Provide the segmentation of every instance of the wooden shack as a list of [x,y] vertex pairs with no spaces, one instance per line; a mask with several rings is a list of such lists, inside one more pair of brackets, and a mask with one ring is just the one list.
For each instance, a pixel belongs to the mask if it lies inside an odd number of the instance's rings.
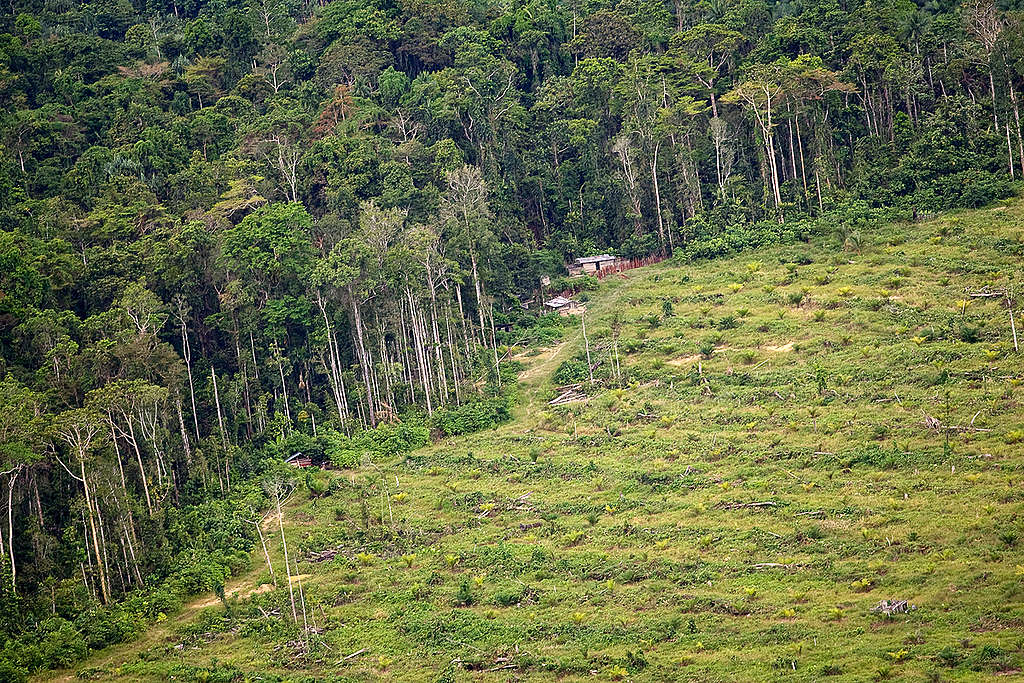
[[563,316],[571,315],[582,309],[579,302],[567,298],[563,296],[557,296],[544,302],[544,306],[545,312],[556,312]]
[[569,272],[570,276],[576,276],[593,274],[605,268],[609,268],[614,266],[616,262],[616,257],[608,254],[600,254],[602,255],[582,257],[575,259],[575,262],[567,267]]
[[309,467],[313,465],[311,458],[300,452],[296,452],[285,460],[285,463],[294,467],[303,468]]

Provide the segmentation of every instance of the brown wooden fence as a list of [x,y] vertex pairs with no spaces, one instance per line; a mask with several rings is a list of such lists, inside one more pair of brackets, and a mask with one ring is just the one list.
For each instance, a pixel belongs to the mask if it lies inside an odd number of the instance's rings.
[[638,267],[655,264],[665,260],[665,257],[660,255],[652,255],[647,257],[632,259],[617,259],[614,265],[603,267],[594,274],[599,280],[612,274],[618,273]]
[[[618,259],[614,265],[603,268],[591,274],[600,280],[610,275],[624,272],[624,271],[643,266],[655,264],[665,260],[666,257],[659,255],[652,255],[647,257],[632,259]],[[546,296],[550,297],[557,296],[562,296],[566,298],[571,298],[576,294],[578,290],[574,288],[569,288],[556,293],[548,291]]]

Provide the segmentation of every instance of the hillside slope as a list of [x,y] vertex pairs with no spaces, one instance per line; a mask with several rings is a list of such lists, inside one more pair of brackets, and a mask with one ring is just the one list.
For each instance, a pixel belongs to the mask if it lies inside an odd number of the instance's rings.
[[[1019,286],[1024,242],[1024,202],[996,208],[741,254],[698,264],[653,266],[607,280],[588,297],[587,336],[597,379],[585,401],[553,408],[554,385],[574,376],[587,380],[582,330],[575,328],[553,350],[520,357],[525,369],[516,420],[486,433],[448,440],[401,458],[334,473],[330,493],[316,500],[298,492],[284,511],[289,551],[298,558],[308,629],[293,627],[287,589],[270,590],[262,554],[254,555],[252,573],[228,587],[229,609],[210,599],[156,627],[142,642],[98,654],[78,674],[97,680],[259,680],[316,678],[334,680],[635,680],[979,680],[1017,673],[1024,663],[1023,390],[1024,373],[1002,297],[971,297],[969,293]],[[276,517],[266,519],[272,562],[283,571]],[[884,600],[907,601],[907,611],[875,611]]]

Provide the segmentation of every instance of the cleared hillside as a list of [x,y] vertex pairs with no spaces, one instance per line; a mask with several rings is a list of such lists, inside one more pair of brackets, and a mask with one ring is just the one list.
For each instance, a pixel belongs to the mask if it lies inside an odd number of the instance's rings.
[[[589,297],[586,323],[595,382],[589,383],[581,328],[572,327],[558,347],[522,354],[521,397],[514,421],[492,431],[446,440],[403,457],[332,472],[329,493],[315,499],[301,486],[284,508],[284,527],[307,607],[294,626],[287,588],[271,586],[261,550],[253,556],[252,572],[227,585],[227,609],[211,595],[157,625],[134,644],[98,654],[77,670],[91,679],[205,681],[297,679],[429,681],[580,680],[977,680],[1017,674],[1024,663],[1024,455],[1023,371],[1003,296],[972,296],[1023,286],[1024,202],[996,208],[835,236],[693,264],[661,264],[605,280]],[[280,576],[283,562],[276,514],[264,520],[270,558]],[[547,404],[576,373],[587,400],[554,407]],[[888,616],[878,608],[886,600],[908,602]]]

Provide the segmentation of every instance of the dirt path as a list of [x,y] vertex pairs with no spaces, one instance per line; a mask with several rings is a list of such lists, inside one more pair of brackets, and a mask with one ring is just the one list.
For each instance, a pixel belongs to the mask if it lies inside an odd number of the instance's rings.
[[[138,657],[140,653],[159,645],[177,643],[182,628],[194,622],[205,609],[217,609],[221,602],[213,593],[192,597],[178,612],[167,616],[166,620],[151,624],[135,641],[112,646],[92,654],[85,660],[76,664],[74,668],[43,672],[31,679],[40,683],[44,681],[59,681],[68,683],[78,680],[76,671],[88,668],[106,672],[106,677],[93,680],[115,680],[123,678],[116,671],[118,667]],[[582,327],[574,327],[567,331],[562,341],[533,355],[522,354],[516,357],[526,367],[519,377],[522,398],[516,410],[530,411],[545,407],[547,400],[545,396],[552,376],[562,362],[576,353],[583,343]],[[256,584],[265,567],[262,553],[258,546],[253,553],[252,569],[243,575],[229,580],[225,588],[225,595],[245,599],[270,588]],[[588,327],[597,323],[603,315],[621,304],[621,293],[616,291],[607,295],[587,312]],[[276,515],[268,515],[263,522],[265,533],[273,533],[277,523]],[[514,422],[502,428],[518,429]]]
[[[192,597],[178,612],[168,615],[166,620],[149,625],[137,640],[110,646],[91,654],[88,658],[68,669],[44,671],[29,679],[40,683],[54,681],[66,683],[77,680],[77,671],[86,668],[103,670],[109,672],[109,678],[95,680],[112,680],[120,678],[115,669],[135,658],[144,651],[161,644],[178,640],[178,633],[182,628],[195,621],[205,609],[218,607],[222,602],[213,592]],[[225,595],[229,598],[236,596],[242,600],[272,588],[266,585],[257,585],[258,578],[265,568],[262,556],[258,550],[253,556],[253,568],[240,576],[229,579],[225,586]],[[270,517],[263,522],[265,526],[272,521],[276,522],[276,517]]]
[[519,382],[525,386],[532,386],[546,379],[556,367],[556,363],[569,343],[569,339],[565,339],[554,346],[546,349],[534,356],[521,356],[517,358],[528,368],[519,375]]

